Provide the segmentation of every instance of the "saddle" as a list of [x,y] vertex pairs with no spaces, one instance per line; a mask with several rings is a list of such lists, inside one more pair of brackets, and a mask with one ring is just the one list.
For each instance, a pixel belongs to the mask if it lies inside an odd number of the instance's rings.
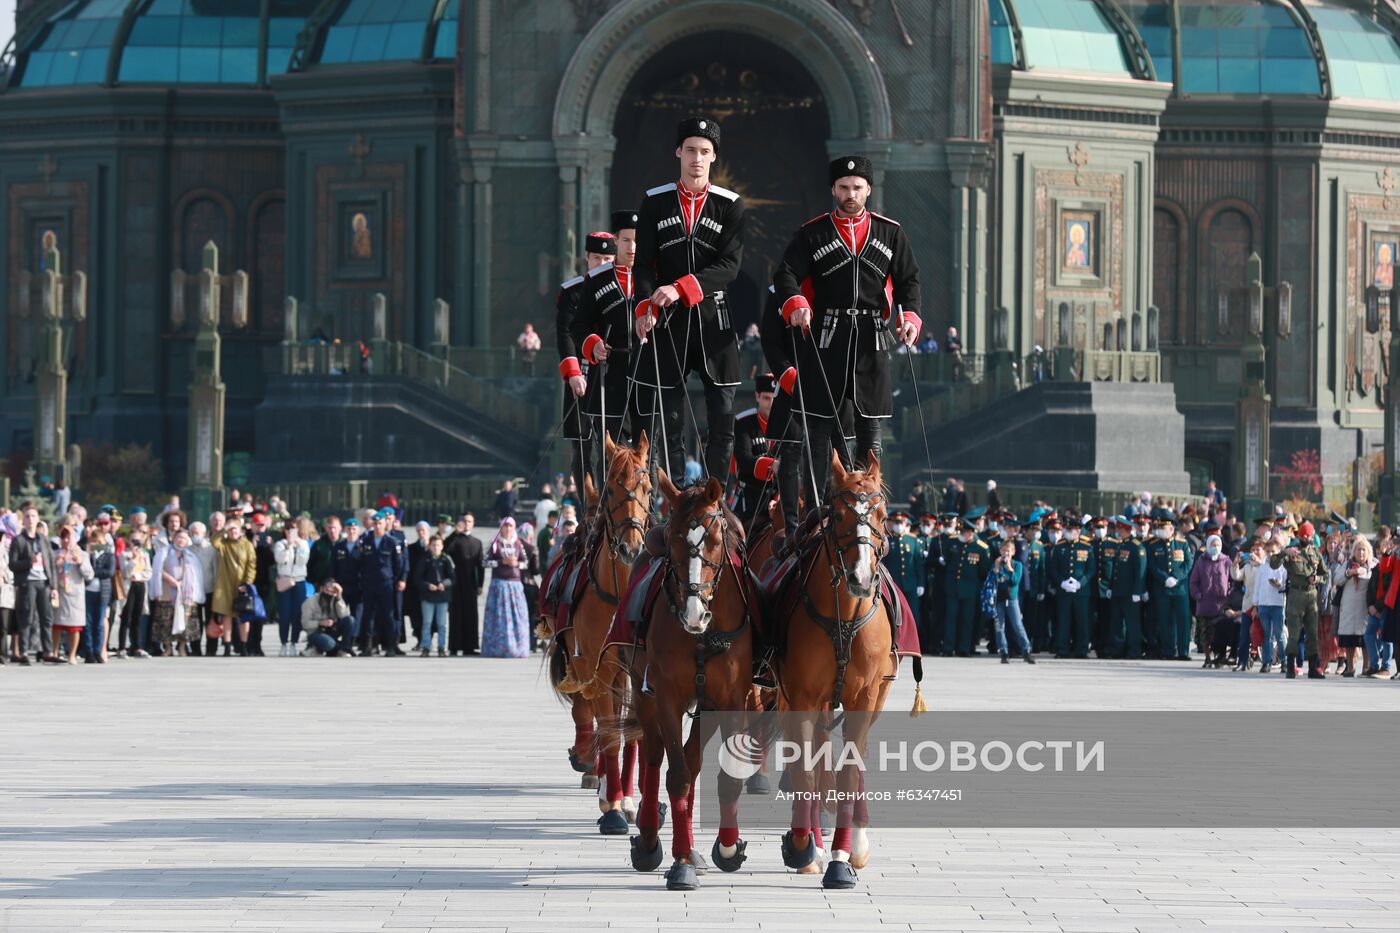
[[572,611],[588,583],[587,567],[593,554],[593,540],[591,535],[586,547],[582,535],[576,533],[567,541],[547,568],[541,584],[540,607],[541,616],[552,621],[553,633],[557,635],[572,626]]
[[[811,516],[801,529],[805,534],[781,560],[776,556],[764,568],[759,583],[760,598],[764,601],[765,615],[774,621],[775,629],[772,633],[772,643],[780,654],[786,646],[787,624],[803,603],[805,587],[822,547],[820,536],[811,534]],[[911,608],[886,567],[882,562],[879,566],[880,595],[891,626],[891,641],[897,656],[922,656],[918,633]]]

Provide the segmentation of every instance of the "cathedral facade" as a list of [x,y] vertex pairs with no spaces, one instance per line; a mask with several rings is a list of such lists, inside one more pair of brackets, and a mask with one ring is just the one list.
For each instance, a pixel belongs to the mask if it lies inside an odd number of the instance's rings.
[[[1312,451],[1329,484],[1375,450],[1388,375],[1389,299],[1400,242],[1400,21],[1388,0],[935,0],[180,0],[33,0],[21,2],[17,34],[0,71],[0,256],[7,286],[0,294],[0,455],[32,444],[35,289],[51,246],[87,280],[87,319],[65,326],[71,438],[151,442],[172,464],[182,461],[194,324],[171,315],[176,270],[196,276],[206,242],[218,245],[222,272],[249,275],[248,324],[223,333],[230,450],[256,450],[252,416],[285,335],[284,299],[298,299],[297,338],[366,339],[376,295],[385,295],[387,338],[426,348],[434,339],[433,302],[449,303],[448,341],[455,346],[506,347],[528,320],[549,336],[556,283],[580,270],[583,236],[675,174],[672,129],[680,116],[704,112],[722,124],[725,142],[715,181],[744,195],[750,213],[743,267],[730,295],[739,327],[757,319],[763,291],[791,230],[830,206],[823,168],[834,154],[866,154],[878,168],[873,205],[906,226],[922,271],[925,324],[937,338],[956,325],[968,353],[1127,347],[1157,352],[1187,420],[1187,465],[1197,476],[1230,476],[1244,343],[1261,332],[1273,410],[1272,461]],[[1249,256],[1259,255],[1265,300],[1251,303]]]

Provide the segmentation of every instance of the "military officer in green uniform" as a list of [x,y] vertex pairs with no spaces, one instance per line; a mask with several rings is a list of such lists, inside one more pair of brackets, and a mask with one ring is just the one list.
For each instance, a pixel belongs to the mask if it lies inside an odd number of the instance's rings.
[[925,550],[918,537],[909,532],[909,514],[901,510],[893,512],[888,523],[889,541],[888,549],[882,560],[908,603],[915,619],[919,619],[920,599],[925,591]]
[[[1141,603],[1138,607],[1139,620],[1143,637],[1143,657],[1154,658],[1159,656],[1156,640],[1156,634],[1153,622],[1153,608],[1150,602],[1150,576]],[[1145,557],[1150,565],[1150,556],[1154,541],[1151,529],[1151,520],[1148,514],[1140,513],[1132,517],[1132,538],[1142,545]]]
[[1071,522],[1065,528],[1066,537],[1059,547],[1052,553],[1049,570],[1051,584],[1059,590],[1057,598],[1056,657],[1087,658],[1091,605],[1091,599],[1095,591],[1096,567],[1093,546],[1080,537],[1081,525]]
[[942,594],[942,627],[938,643],[938,653],[945,657],[953,657],[953,649],[958,643],[958,594],[952,585],[953,569],[962,558],[962,538],[958,538],[958,512],[946,511],[940,518],[945,532],[938,537],[938,551],[928,556],[928,573],[938,574],[938,591]]
[[1138,660],[1142,655],[1142,605],[1147,596],[1147,554],[1145,545],[1133,532],[1133,522],[1120,516],[1115,519],[1119,533],[1114,559],[1115,563],[1112,574],[1112,612],[1107,642],[1107,657]]
[[1189,660],[1189,645],[1191,625],[1188,582],[1193,560],[1189,543],[1185,538],[1174,534],[1174,520],[1170,517],[1159,517],[1154,522],[1155,540],[1148,552],[1149,600],[1160,658],[1167,660]]
[[1091,650],[1100,658],[1109,657],[1109,633],[1113,613],[1112,576],[1115,568],[1118,543],[1110,519],[1106,516],[1099,516],[1089,522],[1090,533],[1096,568],[1090,643]]
[[1285,626],[1288,634],[1286,668],[1286,677],[1295,678],[1300,635],[1305,629],[1308,654],[1308,678],[1323,679],[1326,675],[1321,669],[1318,651],[1318,617],[1317,588],[1324,578],[1325,570],[1322,558],[1315,544],[1314,529],[1311,522],[1305,522],[1297,528],[1297,534],[1283,550],[1270,556],[1270,565],[1273,569],[1284,568],[1287,575],[1285,610]]
[[1058,582],[1053,576],[1053,569],[1060,549],[1067,543],[1064,536],[1064,521],[1052,512],[1045,518],[1045,533],[1046,537],[1045,558],[1046,562],[1045,599],[1043,611],[1044,628],[1043,632],[1044,640],[1041,650],[1051,651],[1057,643],[1059,597],[1062,593]]
[[1046,557],[1045,546],[1041,539],[1043,533],[1038,521],[1044,516],[1033,513],[1023,526],[1023,543],[1018,555],[1023,564],[1025,578],[1023,608],[1023,617],[1026,621],[1027,634],[1032,643],[1033,651],[1044,649],[1044,615],[1046,592]]
[[935,514],[925,513],[920,516],[920,540],[924,547],[925,561],[924,569],[925,581],[925,592],[921,600],[920,632],[921,646],[924,654],[938,654],[942,647],[942,628],[945,594],[943,565],[939,563],[945,541],[941,520]]
[[980,613],[980,601],[981,587],[992,570],[994,559],[987,543],[977,536],[975,521],[965,516],[960,522],[956,561],[949,565],[948,587],[955,602],[955,628],[951,638],[945,625],[945,654],[951,646],[959,657],[972,657],[975,626]]

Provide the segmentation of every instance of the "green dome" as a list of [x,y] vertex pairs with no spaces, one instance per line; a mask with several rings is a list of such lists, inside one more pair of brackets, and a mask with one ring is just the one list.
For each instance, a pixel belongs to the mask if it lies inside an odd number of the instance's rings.
[[46,88],[80,85],[163,85],[264,86],[269,76],[289,72],[309,63],[346,64],[401,60],[449,59],[455,56],[458,3],[453,0],[340,0],[329,5],[320,0],[58,0],[40,1],[21,23],[9,70],[0,74],[10,88]]
[[1122,74],[1172,83],[1180,96],[1296,96],[1400,103],[1400,45],[1395,38],[1400,16],[1381,5],[1374,19],[1367,4],[1331,0],[988,0],[993,62],[1020,70]]

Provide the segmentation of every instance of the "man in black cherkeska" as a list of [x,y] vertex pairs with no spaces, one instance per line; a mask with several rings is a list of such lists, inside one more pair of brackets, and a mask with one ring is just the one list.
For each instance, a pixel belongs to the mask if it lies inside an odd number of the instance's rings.
[[[613,212],[611,225],[616,247],[616,258],[590,269],[579,289],[579,297],[572,324],[573,341],[588,364],[587,391],[581,403],[594,438],[602,435],[598,427],[604,403],[607,409],[605,429],[619,442],[630,434],[630,427],[624,424],[631,368],[630,355],[635,298],[632,266],[635,260],[637,215],[634,210]],[[596,489],[601,489],[603,480],[597,459],[591,452],[586,469],[592,470]]]
[[[794,427],[807,433],[817,490],[825,491],[830,468],[830,444],[840,451],[847,466],[863,467],[881,451],[881,422],[893,414],[889,351],[895,340],[912,347],[920,332],[918,269],[908,240],[897,222],[866,209],[874,167],[865,156],[846,156],[832,161],[828,173],[836,208],[804,224],[796,233],[774,275],[775,293],[796,368],[779,376],[780,389],[769,424],[770,435],[782,438]],[[779,459],[780,486],[785,520],[794,524],[798,516],[794,496],[802,458],[790,455]],[[852,403],[854,416],[854,457],[839,426],[838,416],[846,402]]]
[[[574,322],[587,273],[562,282],[556,300],[556,340],[561,362],[558,367],[564,381],[562,426],[561,435],[572,443],[572,477],[582,486],[584,465],[592,460],[588,455],[592,443],[591,426],[577,401],[586,394],[587,384],[579,361]],[[617,253],[616,238],[606,230],[588,233],[585,240],[585,256],[589,272],[613,260]]]
[[637,305],[635,329],[641,341],[636,369],[635,413],[644,420],[660,417],[663,450],[668,474],[677,482],[684,475],[686,382],[692,372],[699,374],[704,387],[707,429],[704,463],[707,474],[721,480],[727,475],[733,448],[735,390],[740,381],[737,341],[724,292],[737,275],[742,256],[744,209],[738,194],[709,182],[710,171],[720,148],[720,128],[713,120],[692,117],[678,124],[675,153],[680,165],[680,181],[649,189],[638,211],[635,292],[643,300]]

